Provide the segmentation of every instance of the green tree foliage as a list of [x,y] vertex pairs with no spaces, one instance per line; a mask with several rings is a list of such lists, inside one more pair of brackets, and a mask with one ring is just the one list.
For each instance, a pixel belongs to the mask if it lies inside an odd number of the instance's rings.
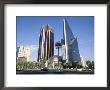
[[90,60],[86,61],[86,66],[87,64],[88,68],[94,70],[94,61],[88,61]]
[[39,64],[40,68],[44,68],[45,66],[45,64],[47,60],[48,59],[44,58],[40,60]]
[[55,45],[56,49],[58,49],[58,57],[59,55],[59,48],[63,47],[62,46],[62,43],[61,45],[60,41],[56,42]]
[[44,59],[40,60],[40,62],[32,61],[34,62],[28,62],[25,60],[23,59],[25,58],[21,59],[23,58],[19,58],[17,61],[16,66],[16,70],[20,70],[33,69],[40,69],[44,67],[45,67],[45,62],[48,60]]

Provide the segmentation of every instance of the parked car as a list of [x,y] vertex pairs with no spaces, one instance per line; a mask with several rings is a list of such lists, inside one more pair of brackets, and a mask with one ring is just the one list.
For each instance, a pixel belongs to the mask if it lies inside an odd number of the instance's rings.
[[90,69],[86,70],[89,71],[93,71]]
[[41,71],[48,71],[48,68],[44,67],[46,68],[42,68]]
[[82,69],[77,69],[77,71],[82,71]]

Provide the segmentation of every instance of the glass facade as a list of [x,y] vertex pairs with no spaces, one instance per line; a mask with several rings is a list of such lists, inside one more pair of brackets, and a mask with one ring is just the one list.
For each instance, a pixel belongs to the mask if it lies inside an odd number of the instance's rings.
[[48,59],[54,55],[54,36],[53,29],[49,26],[51,25],[46,24],[48,25],[46,25],[41,28],[41,30],[39,38],[39,42],[38,55],[38,60],[46,58],[47,59]]
[[64,43],[62,43],[63,45],[62,49],[63,47],[63,57],[66,57],[62,59],[66,60],[66,62],[79,62],[80,60],[80,56],[79,52],[78,45],[77,37],[74,37],[74,36],[70,28],[66,19],[64,19],[63,22],[63,40],[60,41]]

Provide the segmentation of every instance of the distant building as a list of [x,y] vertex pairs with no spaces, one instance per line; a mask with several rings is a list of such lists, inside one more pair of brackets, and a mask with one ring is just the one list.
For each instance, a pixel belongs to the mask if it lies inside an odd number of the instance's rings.
[[66,49],[65,51],[66,47],[65,45],[62,45],[62,60],[65,60],[66,62],[66,51],[65,53]]
[[62,56],[57,57],[59,56],[57,55],[53,55],[55,56],[52,56],[49,60],[50,63],[54,62],[58,63],[58,61],[61,62],[62,60]]
[[28,47],[21,46],[17,47],[17,62],[20,58],[21,59],[24,61],[29,61],[30,59],[30,48]]
[[86,60],[85,62],[82,56],[80,56],[81,60],[80,61],[80,65],[84,66],[82,67],[87,67],[86,62]]
[[[57,68],[63,66],[61,65],[62,63],[62,56],[57,57],[59,56],[57,55],[55,55],[49,59],[48,62],[48,68]],[[58,62],[58,61],[59,61],[60,62]],[[59,63],[59,66],[58,64]]]
[[54,34],[53,30],[51,26],[47,24],[48,25],[43,26],[41,29],[40,35],[39,38],[39,42],[38,55],[38,62],[40,59],[44,59],[44,58],[48,59],[54,55]]
[[74,37],[74,36],[70,28],[66,19],[64,19],[63,22],[63,39],[61,39],[61,41],[63,45],[62,49],[63,51],[63,59],[66,60],[66,63],[72,62],[70,63],[75,62],[79,62],[80,60],[80,55],[78,45],[77,37]]

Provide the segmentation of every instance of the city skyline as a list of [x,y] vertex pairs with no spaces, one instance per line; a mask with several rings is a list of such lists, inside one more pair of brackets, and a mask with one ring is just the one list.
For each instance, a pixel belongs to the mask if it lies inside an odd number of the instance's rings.
[[[74,35],[75,36],[76,36],[78,40],[78,44],[81,57],[82,55],[84,59],[89,60],[87,59],[92,60],[94,60],[94,17],[92,16],[17,16],[16,19],[17,25],[16,23],[17,27],[17,46],[21,45],[25,46],[29,46],[31,49],[31,61],[37,59],[38,48],[39,44],[38,45],[39,40],[39,36],[40,30],[41,27],[46,24],[50,24],[54,29],[54,41],[55,41],[54,43],[58,41],[62,41],[61,40],[63,36],[63,18],[66,18],[72,31]],[[57,55],[57,51],[54,46],[54,52],[55,54],[53,55]]]

